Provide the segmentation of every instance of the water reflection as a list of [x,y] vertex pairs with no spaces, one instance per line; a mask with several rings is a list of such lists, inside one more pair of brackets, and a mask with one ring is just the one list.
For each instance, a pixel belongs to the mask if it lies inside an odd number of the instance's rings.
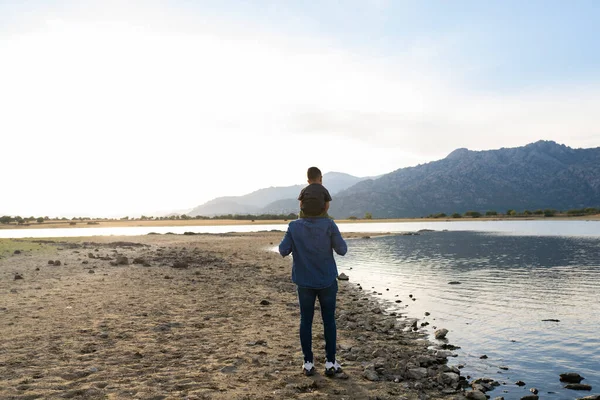
[[[519,236],[472,232],[430,232],[418,236],[398,236],[350,241],[348,256],[338,259],[339,270],[350,275],[352,282],[360,282],[365,289],[374,287],[381,297],[412,317],[418,317],[434,326],[448,328],[450,342],[462,347],[453,363],[465,363],[464,373],[474,377],[489,376],[506,383],[495,394],[507,389],[509,398],[525,395],[523,390],[513,384],[518,378],[543,391],[555,391],[554,399],[574,399],[581,396],[563,389],[557,374],[574,369],[587,378],[583,382],[600,388],[600,342],[596,330],[600,323],[600,297],[597,288],[600,283],[600,238],[540,236]],[[508,371],[499,369],[500,364],[508,366]],[[392,302],[397,299],[403,300],[399,306]],[[488,356],[487,361],[478,358],[484,354]],[[413,294],[417,301],[410,300],[408,294]],[[557,318],[560,322],[542,321]],[[432,314],[424,317],[426,311]],[[448,284],[453,281],[461,284]]]

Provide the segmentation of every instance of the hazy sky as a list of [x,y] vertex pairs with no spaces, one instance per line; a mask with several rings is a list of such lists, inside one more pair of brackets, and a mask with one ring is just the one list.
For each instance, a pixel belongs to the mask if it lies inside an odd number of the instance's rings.
[[520,146],[544,138],[575,147],[599,147],[600,143],[600,12],[597,1],[391,1],[380,0],[314,1],[108,1],[0,1],[0,171],[3,181],[0,199],[0,215],[120,216],[191,208],[216,196],[244,194],[258,188],[304,182],[306,167],[317,164],[324,172],[340,171],[359,176],[380,174],[442,158],[456,148],[483,149]]

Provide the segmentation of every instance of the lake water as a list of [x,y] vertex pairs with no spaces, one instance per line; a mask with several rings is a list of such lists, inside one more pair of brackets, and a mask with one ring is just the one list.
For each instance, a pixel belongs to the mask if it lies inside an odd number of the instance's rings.
[[[538,388],[541,399],[577,399],[590,393],[564,389],[558,374],[565,372],[578,372],[587,379],[582,382],[593,386],[592,393],[600,393],[600,257],[600,230],[594,235],[558,236],[550,236],[550,231],[525,235],[471,231],[427,232],[417,236],[395,236],[349,241],[348,256],[337,258],[339,270],[350,276],[350,283],[359,282],[366,293],[378,292],[375,296],[391,302],[390,310],[399,310],[430,324],[426,329],[430,335],[434,327],[449,329],[448,342],[461,347],[449,364],[464,364],[463,375],[492,378],[504,384],[491,393],[492,397],[503,396],[508,399],[518,399],[527,394],[532,387]],[[514,384],[519,379],[527,385],[521,388]],[[561,322],[541,321],[545,319],[556,319]],[[575,234],[576,228],[563,230]],[[448,284],[454,280],[461,284]],[[425,311],[432,314],[425,318]]]
[[[507,234],[532,235],[540,236],[553,235],[580,236],[600,236],[600,221],[534,220],[493,221],[480,221],[424,222],[408,222],[398,223],[392,222],[340,223],[339,227],[342,232],[362,232],[366,233],[387,232],[393,233],[402,232],[413,232],[425,229],[459,231],[501,232]],[[287,225],[283,224],[249,224],[245,225],[184,226],[124,227],[112,227],[108,228],[100,227],[36,229],[0,229],[0,238],[30,238],[63,237],[120,236],[126,236],[145,235],[152,232],[161,234],[170,233],[181,234],[185,232],[204,233],[253,232],[273,230],[285,230]]]
[[[462,347],[454,352],[459,356],[450,359],[450,364],[464,364],[462,375],[494,378],[504,384],[489,394],[515,400],[529,393],[529,388],[537,387],[542,399],[577,399],[590,393],[565,390],[559,379],[559,373],[574,371],[585,377],[584,383],[592,385],[592,393],[600,393],[600,221],[520,220],[516,221],[478,221],[338,224],[342,232],[413,232],[425,229],[436,230],[411,236],[393,236],[349,241],[348,256],[337,258],[340,272],[348,273],[351,283],[361,283],[366,293],[377,292],[376,296],[407,315],[431,323],[425,330],[431,334],[435,327],[449,329],[449,343]],[[249,232],[267,230],[286,230],[286,225],[251,225],[228,226],[139,227],[121,228],[14,229],[0,231],[1,238],[98,236],[115,235],[142,235],[152,232],[181,234],[188,231],[202,233]],[[514,384],[518,379],[527,383],[521,388]],[[560,322],[541,321],[545,319],[554,319]],[[450,285],[451,280],[461,284]],[[411,301],[409,293],[417,300]]]

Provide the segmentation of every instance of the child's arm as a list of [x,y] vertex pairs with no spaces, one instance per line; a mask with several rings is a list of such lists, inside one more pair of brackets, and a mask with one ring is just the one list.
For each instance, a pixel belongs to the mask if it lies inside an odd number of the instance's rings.
[[328,211],[330,202],[328,200],[327,202],[326,200],[325,205],[324,213],[327,213]]

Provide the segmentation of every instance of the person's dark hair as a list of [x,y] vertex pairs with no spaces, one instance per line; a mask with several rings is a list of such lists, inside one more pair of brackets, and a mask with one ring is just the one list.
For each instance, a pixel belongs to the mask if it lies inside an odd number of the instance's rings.
[[316,167],[309,167],[307,171],[307,176],[308,180],[313,181],[319,179],[322,175],[321,171]]

